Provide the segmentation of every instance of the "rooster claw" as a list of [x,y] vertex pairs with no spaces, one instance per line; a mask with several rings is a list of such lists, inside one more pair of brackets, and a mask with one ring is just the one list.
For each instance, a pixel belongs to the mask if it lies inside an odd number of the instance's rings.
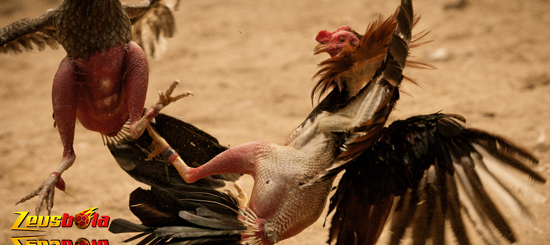
[[55,186],[59,178],[58,175],[52,174],[40,187],[26,196],[20,199],[16,204],[22,203],[26,201],[31,199],[36,196],[39,196],[38,204],[35,210],[37,216],[38,216],[45,201],[46,204],[46,208],[48,212],[48,216],[50,215],[54,204]]
[[240,185],[236,182],[234,182],[234,188],[236,189],[237,193],[238,194],[235,194],[232,192],[228,190],[227,193],[230,196],[237,200],[239,204],[239,207],[243,208],[247,208],[249,203],[249,201],[248,197],[246,193]]
[[159,100],[155,106],[157,109],[157,105],[159,107],[158,109],[159,111],[166,106],[172,102],[174,102],[180,99],[185,97],[194,95],[192,92],[188,91],[184,93],[178,95],[174,97],[171,96],[176,86],[180,83],[179,79],[176,79],[169,87],[164,94],[162,91],[159,91]]
[[175,88],[180,82],[178,79],[173,82],[165,92],[159,91],[159,100],[144,113],[143,117],[136,122],[130,126],[130,132],[131,136],[135,139],[139,138],[143,133],[151,121],[159,114],[162,109],[171,103],[180,100],[180,99],[194,94],[189,91],[178,95],[173,97],[172,94]]

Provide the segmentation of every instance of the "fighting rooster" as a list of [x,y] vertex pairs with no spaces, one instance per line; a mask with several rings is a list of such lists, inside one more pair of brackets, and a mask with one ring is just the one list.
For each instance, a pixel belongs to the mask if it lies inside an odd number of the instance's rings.
[[[42,50],[46,45],[56,48],[59,42],[68,55],[62,60],[53,82],[52,97],[54,117],[63,145],[63,157],[60,165],[39,188],[21,199],[17,203],[24,202],[39,195],[36,213],[40,212],[42,205],[46,201],[48,213],[52,210],[54,197],[54,186],[65,191],[65,184],[60,175],[73,164],[76,158],[73,147],[75,122],[77,117],[85,128],[109,136],[115,136],[120,132],[126,122],[130,119],[129,130],[132,137],[136,138],[140,136],[150,121],[165,106],[187,94],[170,97],[176,83],[171,86],[165,94],[161,94],[159,101],[142,116],[148,83],[148,66],[145,53],[136,42],[132,41],[132,23],[135,23],[134,30],[139,44],[145,47],[156,46],[150,43],[164,36],[171,37],[175,28],[172,13],[162,0],[157,0],[139,5],[124,5],[118,0],[65,0],[57,8],[51,9],[39,17],[22,19],[0,29],[0,51],[6,53],[10,51],[17,53],[24,49],[31,50],[35,48]],[[153,57],[157,55],[155,49],[147,48]]]
[[[228,209],[221,194],[212,199],[208,208],[198,204],[192,207],[181,208],[179,213],[172,211],[170,216],[181,223],[167,227],[158,223],[147,226],[140,226],[121,220],[113,221],[113,232],[141,232],[149,234],[143,244],[171,243],[171,238],[187,240],[191,245],[196,240],[206,237],[210,238],[241,230],[242,244],[272,244],[297,234],[317,220],[323,210],[336,175],[345,170],[336,190],[330,200],[329,213],[334,212],[328,242],[339,244],[373,244],[377,242],[384,227],[388,227],[392,233],[390,240],[393,245],[400,242],[407,228],[411,226],[414,242],[425,243],[429,238],[436,244],[443,244],[448,237],[444,227],[449,226],[460,244],[468,244],[472,236],[465,227],[473,223],[479,236],[488,244],[500,243],[497,231],[509,242],[516,242],[516,237],[500,210],[503,206],[519,216],[529,218],[530,214],[515,194],[519,192],[539,200],[544,199],[509,171],[516,170],[543,184],[546,179],[528,166],[539,161],[527,151],[498,136],[464,126],[465,119],[458,115],[434,114],[413,117],[384,127],[390,113],[399,97],[399,88],[404,77],[402,72],[406,64],[419,66],[406,60],[411,46],[411,30],[415,22],[411,1],[403,0],[397,12],[385,21],[381,19],[372,23],[362,37],[346,26],[334,32],[321,31],[318,35],[319,44],[313,53],[328,52],[332,57],[322,63],[318,74],[319,82],[312,92],[329,92],[282,146],[266,142],[251,142],[228,149],[200,167],[186,167],[183,158],[173,157],[172,161],[186,182],[191,183],[215,174],[240,173],[252,175],[255,181],[250,201],[234,200],[231,209],[247,228],[235,226],[220,228],[212,227],[207,221],[223,214],[212,210]],[[146,224],[161,207],[150,200],[141,202],[131,201],[131,207],[146,206],[152,212],[133,212]],[[185,205],[196,200],[180,195],[173,195],[166,199],[169,206]],[[487,195],[487,187],[499,198],[500,207]],[[228,222],[236,216],[225,216],[219,222]],[[385,226],[391,214],[392,223]],[[239,209],[233,207],[240,202]]]

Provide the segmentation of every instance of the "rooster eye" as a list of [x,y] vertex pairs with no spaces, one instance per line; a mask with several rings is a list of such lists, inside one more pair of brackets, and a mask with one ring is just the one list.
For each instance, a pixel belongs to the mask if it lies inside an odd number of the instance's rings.
[[340,37],[338,41],[341,43],[345,42],[346,40],[346,38],[344,37]]

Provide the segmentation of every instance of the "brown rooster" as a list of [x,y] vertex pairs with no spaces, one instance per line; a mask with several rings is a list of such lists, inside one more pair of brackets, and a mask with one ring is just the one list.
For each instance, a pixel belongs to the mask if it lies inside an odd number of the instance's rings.
[[[65,0],[57,8],[51,9],[39,17],[22,19],[0,29],[0,51],[6,53],[10,51],[17,53],[23,50],[44,49],[47,44],[55,49],[60,42],[68,55],[62,60],[53,82],[52,99],[55,122],[63,143],[63,155],[61,164],[39,188],[21,199],[17,203],[24,202],[39,195],[36,213],[40,212],[41,207],[46,201],[48,213],[52,210],[54,197],[54,185],[64,191],[66,186],[60,175],[73,164],[76,158],[73,147],[75,122],[77,118],[85,128],[109,136],[115,136],[122,130],[125,123],[130,120],[129,132],[134,139],[141,135],[150,121],[156,116],[163,107],[187,94],[170,97],[176,83],[169,88],[165,95],[161,93],[160,100],[142,116],[148,83],[148,66],[146,56],[140,45],[147,48],[151,56],[158,56],[155,43],[159,38],[172,36],[175,28],[172,13],[162,0],[155,0],[139,5],[124,5],[118,0]],[[132,23],[135,23],[134,28],[138,43],[132,41]]]
[[[450,226],[459,244],[468,244],[472,234],[468,234],[464,224],[473,223],[479,235],[488,244],[500,243],[495,229],[510,242],[516,242],[516,237],[495,203],[487,194],[487,187],[500,198],[499,202],[522,217],[531,217],[526,208],[515,195],[515,191],[528,193],[531,198],[545,199],[509,173],[510,169],[522,172],[537,181],[545,183],[545,178],[532,170],[529,165],[539,162],[531,154],[502,138],[480,130],[465,128],[462,116],[437,113],[413,117],[384,126],[390,113],[399,97],[399,87],[404,77],[402,72],[406,64],[421,65],[406,62],[412,37],[411,32],[414,22],[411,0],[402,0],[397,12],[385,21],[381,19],[370,24],[362,37],[346,26],[332,33],[321,31],[317,39],[321,43],[315,48],[314,53],[328,52],[332,57],[322,63],[318,74],[319,82],[312,92],[330,92],[313,110],[303,123],[291,134],[285,146],[266,142],[251,142],[228,149],[200,167],[190,169],[166,143],[161,147],[187,183],[191,183],[215,174],[240,173],[252,175],[255,181],[248,207],[245,200],[236,210],[236,200],[232,201],[220,193],[189,191],[191,198],[177,190],[153,188],[149,193],[137,189],[131,196],[130,207],[146,226],[138,225],[122,220],[114,220],[110,230],[114,232],[137,232],[150,233],[142,244],[163,244],[171,242],[170,238],[191,243],[241,233],[241,244],[272,244],[296,235],[317,220],[323,210],[336,175],[345,170],[336,190],[330,201],[329,212],[334,212],[328,242],[339,244],[375,244],[391,214],[391,244],[399,244],[407,228],[411,226],[414,243],[424,244],[429,238],[436,244],[444,244],[446,237],[445,226]],[[163,224],[155,221],[162,216],[178,222]],[[164,197],[165,203],[157,204],[154,195]],[[237,213],[245,228],[234,222]],[[223,214],[229,209],[233,216]]]

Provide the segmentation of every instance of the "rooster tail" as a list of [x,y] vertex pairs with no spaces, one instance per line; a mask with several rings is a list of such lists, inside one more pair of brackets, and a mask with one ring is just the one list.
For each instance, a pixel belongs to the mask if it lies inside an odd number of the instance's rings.
[[238,217],[240,209],[236,200],[228,195],[211,189],[189,186],[181,186],[177,189],[165,190],[153,187],[149,190],[138,188],[130,195],[130,207],[132,212],[141,220],[143,224],[136,224],[123,219],[114,219],[108,230],[113,233],[134,233],[140,233],[123,241],[128,242],[141,239],[140,244],[163,244],[181,242],[185,244],[240,244],[241,233],[247,229]]

